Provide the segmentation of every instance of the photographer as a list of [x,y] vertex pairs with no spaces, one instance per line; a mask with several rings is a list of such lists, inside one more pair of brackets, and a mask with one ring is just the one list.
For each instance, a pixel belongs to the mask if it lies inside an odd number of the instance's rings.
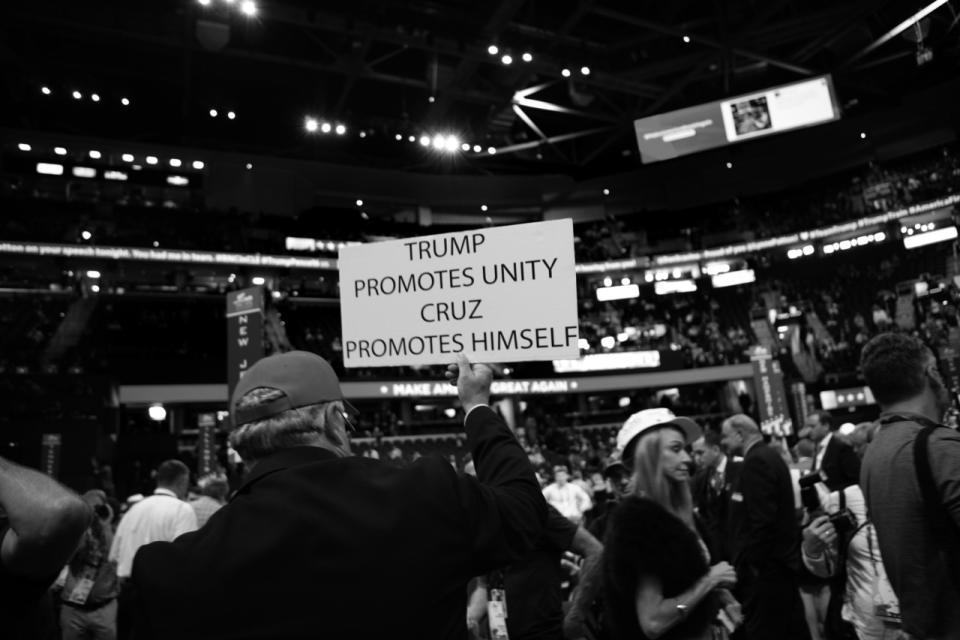
[[[867,518],[865,500],[859,485],[850,485],[841,492],[826,493],[825,487],[808,484],[804,489],[804,504],[815,517],[803,531],[802,557],[805,566],[818,577],[835,577],[834,587],[843,589],[840,617],[852,625],[861,640],[891,640],[899,637],[899,605],[885,574],[875,530]],[[817,496],[817,509],[811,509],[813,496]],[[831,630],[831,623],[837,623],[828,616],[828,635]]]

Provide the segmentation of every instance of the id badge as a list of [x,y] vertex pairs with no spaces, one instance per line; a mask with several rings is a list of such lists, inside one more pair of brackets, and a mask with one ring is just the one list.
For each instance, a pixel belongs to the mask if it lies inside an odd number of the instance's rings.
[[505,593],[504,589],[491,589],[488,604],[488,618],[490,631],[492,640],[508,640],[508,635],[506,622],[507,612]]
[[71,603],[81,605],[85,604],[94,585],[94,581],[88,577],[80,578],[67,598],[67,601]]

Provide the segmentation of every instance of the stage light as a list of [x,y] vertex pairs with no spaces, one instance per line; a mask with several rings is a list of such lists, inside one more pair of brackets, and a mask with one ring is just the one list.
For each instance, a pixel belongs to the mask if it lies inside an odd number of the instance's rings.
[[528,52],[524,52],[522,55],[522,60],[527,63],[532,62],[533,58],[532,54]]
[[474,153],[481,153],[482,151],[482,146],[480,145],[474,145],[472,150],[473,150]]
[[101,277],[101,273],[99,271],[95,270],[88,270],[86,273],[86,277],[87,277],[91,279],[98,279]]
[[582,66],[580,70],[582,75],[586,76],[590,75],[591,71],[591,69],[587,66]]
[[121,99],[121,104],[124,106],[128,106],[130,105],[130,101],[128,98],[124,97],[122,98]]
[[202,6],[208,6],[210,5],[212,0],[198,0],[198,3]]
[[74,90],[72,93],[72,97],[77,100],[78,100],[82,99],[82,95],[80,91]]
[[508,54],[506,54],[500,58],[503,65],[508,65],[512,64],[513,60],[512,56]]
[[91,291],[94,293],[99,293],[100,291],[100,286],[96,284],[95,284],[91,286]]
[[251,283],[255,286],[263,286],[265,283],[265,278],[260,276],[256,276],[251,279]]
[[429,137],[424,135],[420,137],[419,141],[421,145],[425,147],[430,145],[430,139]]
[[92,94],[91,95],[91,100],[94,102],[98,102],[100,101],[100,97],[98,94],[94,93]]
[[252,170],[253,166],[253,164],[251,163],[247,163],[244,167],[248,170]]
[[337,124],[335,128],[335,133],[338,135],[343,135],[346,133],[346,129],[345,125],[341,124]]
[[446,139],[445,143],[445,147],[446,151],[451,152],[456,152],[460,146],[460,142],[458,138],[453,135],[449,135]]
[[72,170],[72,174],[76,177],[85,178],[96,178],[96,171],[93,167],[75,166]]
[[177,175],[172,175],[167,177],[166,182],[173,186],[189,186],[189,179],[183,176]]
[[572,74],[572,72],[567,68],[563,68],[561,72],[562,77],[567,78],[569,78]]
[[604,188],[602,192],[604,196],[608,196],[610,195],[610,191],[608,188]]
[[412,143],[416,141],[416,137],[414,135],[410,135],[408,138],[408,141]]
[[626,277],[625,277],[621,279],[621,285],[625,285],[624,286],[631,284],[631,282],[630,278]]
[[306,117],[304,126],[307,132],[315,132],[319,129],[319,124],[317,120],[310,117]]
[[367,213],[362,211],[361,212],[361,218],[364,220],[369,220],[369,217]]
[[123,181],[127,181],[129,176],[125,172],[114,170],[106,170],[104,173],[104,178],[108,180]]
[[52,92],[50,88],[46,86],[42,86],[41,88],[41,92],[45,95],[51,95]]
[[399,133],[395,135],[395,140],[398,141],[402,141],[402,134],[399,134]]
[[321,132],[325,134],[329,133],[332,129],[332,125],[328,122],[323,122],[320,128]]
[[152,405],[148,409],[148,415],[150,419],[157,422],[161,422],[165,420],[167,416],[167,412],[165,408],[162,404],[157,403]]
[[725,165],[727,169],[732,169],[733,167],[733,163],[728,161]]
[[428,98],[428,102],[432,104],[433,103],[435,103],[436,97],[432,95],[431,94]]
[[683,42],[689,44],[691,41],[690,37],[686,35],[684,35],[683,38]]
[[172,167],[177,168],[181,167],[182,163],[180,159],[176,158],[170,158],[169,161],[169,165]]
[[499,48],[495,45],[490,45],[487,49],[488,53],[491,55],[497,55],[499,52]]
[[209,112],[209,116],[212,118],[216,118],[218,115],[218,111],[215,109],[210,109]]
[[96,150],[90,150],[89,153],[90,158],[95,159],[101,159],[102,155],[100,151]]
[[81,237],[84,241],[88,241],[92,238],[92,234],[93,233],[88,230],[84,230],[80,233]]
[[154,156],[148,156],[144,159],[148,165],[154,165],[158,164],[158,158]]
[[356,206],[358,207],[362,207],[364,203],[365,202],[361,199],[357,199],[356,202]]
[[363,130],[361,130],[358,135],[362,139],[366,138],[367,134],[367,132]]
[[815,253],[815,249],[813,245],[807,245],[802,248],[802,254],[805,256],[810,256],[814,254]]
[[62,147],[55,147],[53,152],[57,155],[63,156],[67,154],[67,152],[66,148]]
[[196,160],[192,162],[192,167],[196,170],[200,170],[204,169],[205,165],[204,161]]
[[612,282],[612,278],[608,277],[605,277],[603,281],[604,287],[608,287],[612,286],[613,280]]
[[488,210],[488,206],[484,204],[480,208],[482,212],[487,212]]
[[155,248],[159,248],[159,243],[158,241],[154,241],[152,244],[153,247]]
[[18,143],[18,148],[20,151],[27,152],[31,151],[32,149],[31,145],[26,143]]
[[865,132],[860,132],[860,138],[862,139],[866,139],[867,136]]
[[252,0],[244,0],[240,5],[240,9],[242,13],[250,17],[255,16],[257,12],[257,8],[255,4]]
[[497,152],[496,148],[491,146],[492,147],[488,147],[487,151],[489,155],[495,155]]
[[52,163],[37,163],[36,170],[38,174],[49,175],[63,175],[64,171],[64,165]]
[[236,117],[236,113],[233,111],[228,111],[227,114],[227,118],[231,120],[234,120]]
[[127,153],[121,155],[121,157],[124,162],[133,162],[135,157],[131,154]]
[[616,339],[612,336],[604,336],[600,342],[602,347],[606,349],[613,349],[616,345]]
[[446,138],[439,134],[434,136],[432,141],[433,147],[438,150],[443,150],[446,145]]

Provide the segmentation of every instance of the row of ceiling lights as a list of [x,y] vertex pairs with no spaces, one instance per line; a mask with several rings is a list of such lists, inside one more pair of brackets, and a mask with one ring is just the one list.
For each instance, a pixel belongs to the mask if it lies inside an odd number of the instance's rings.
[[[217,118],[220,113],[216,108],[211,108],[208,113],[211,118]],[[225,116],[230,120],[234,120],[236,117],[236,113],[231,110],[225,112]]]
[[[48,85],[42,85],[40,88],[41,93],[46,96],[52,96],[54,92]],[[81,100],[84,98],[84,94],[80,90],[74,89],[71,93],[72,98],[75,100]],[[94,92],[89,94],[89,97],[92,102],[97,103],[101,102],[101,96],[97,93]],[[130,106],[131,102],[126,96],[120,98],[120,102],[122,106]]]
[[[256,4],[253,0],[241,0],[239,3],[235,0],[222,0],[222,4],[229,6],[236,6],[242,14],[249,17],[253,17],[257,15],[258,11]],[[214,4],[213,0],[197,0],[198,4],[205,7],[209,7]]]
[[[172,156],[168,161],[170,167],[179,168],[183,166],[183,160]],[[90,150],[86,152],[90,159],[97,160],[102,159],[102,152],[98,150]],[[136,157],[132,154],[128,153],[124,153],[120,156],[123,162],[132,163],[136,162]],[[34,149],[31,144],[22,142],[17,145],[19,151],[26,152],[30,152]],[[155,165],[159,164],[159,158],[148,154],[143,160],[149,165]],[[68,155],[68,150],[64,147],[58,146],[53,148],[54,153],[59,156],[64,156]],[[205,163],[199,159],[192,162],[192,167],[197,170],[201,170],[205,168]]]

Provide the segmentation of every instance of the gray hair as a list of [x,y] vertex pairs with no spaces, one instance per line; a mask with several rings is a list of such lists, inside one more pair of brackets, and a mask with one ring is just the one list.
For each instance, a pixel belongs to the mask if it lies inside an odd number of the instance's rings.
[[202,494],[220,501],[224,501],[229,491],[229,485],[228,480],[224,474],[210,474],[202,477],[198,481],[198,486]]
[[[244,424],[234,430],[229,436],[229,443],[245,461],[255,461],[287,448],[302,446],[316,446],[325,440],[335,447],[341,446],[343,438],[336,430],[330,418],[335,413],[342,413],[343,406],[340,400],[290,409],[265,419]],[[237,403],[237,408],[246,408],[264,405],[283,396],[283,392],[271,388],[257,387],[244,394]]]
[[744,436],[761,434],[761,430],[757,424],[750,416],[741,413],[731,416],[724,420],[724,424],[728,424],[735,430]]

